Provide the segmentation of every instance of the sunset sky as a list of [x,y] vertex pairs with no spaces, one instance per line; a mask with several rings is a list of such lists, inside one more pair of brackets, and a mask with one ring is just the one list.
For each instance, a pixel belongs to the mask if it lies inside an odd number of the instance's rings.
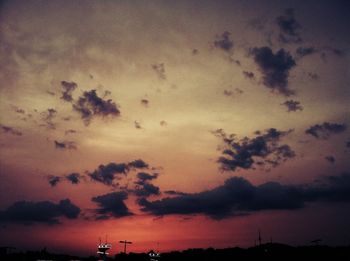
[[264,242],[272,241],[295,245],[305,245],[320,237],[328,245],[350,245],[350,239],[350,63],[349,1],[74,1],[31,1],[1,1],[0,10],[0,246],[14,246],[21,250],[46,248],[50,251],[86,255],[95,254],[98,238],[108,236],[114,254],[122,250],[119,240],[133,241],[128,250],[138,252],[159,248],[160,252],[198,247],[246,247],[254,245],[259,229]]

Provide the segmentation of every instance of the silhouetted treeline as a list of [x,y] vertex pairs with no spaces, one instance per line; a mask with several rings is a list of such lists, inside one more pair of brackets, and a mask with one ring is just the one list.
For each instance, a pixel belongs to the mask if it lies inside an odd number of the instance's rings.
[[[212,248],[204,249],[190,249],[182,251],[175,251],[166,253],[162,253],[160,261],[213,261],[250,260],[301,260],[305,259],[312,260],[350,260],[350,246],[342,247],[314,246],[310,246],[292,247],[287,245],[275,243],[270,243],[259,246],[245,249],[236,247],[237,248],[217,249]],[[74,260],[95,261],[100,259],[97,257],[93,257],[83,258],[74,256],[53,254],[46,251],[30,252],[32,251],[24,253],[12,253],[8,254],[4,253],[0,254],[0,260],[9,261],[15,260],[17,261],[52,260],[59,261]],[[150,259],[146,253],[131,253],[127,254],[121,253],[113,257],[110,257],[106,260],[133,261],[149,261]]]

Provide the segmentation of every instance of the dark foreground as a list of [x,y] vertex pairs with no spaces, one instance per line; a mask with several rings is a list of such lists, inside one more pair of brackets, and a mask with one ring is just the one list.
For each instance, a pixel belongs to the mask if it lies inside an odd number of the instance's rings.
[[[275,243],[270,243],[259,246],[246,249],[240,248],[215,249],[211,248],[205,249],[190,249],[183,251],[177,251],[165,253],[162,254],[160,261],[191,261],[198,260],[202,261],[235,260],[303,260],[350,260],[350,246],[342,247],[314,246],[310,246],[292,247],[287,245]],[[96,257],[80,258],[82,257],[58,254],[53,254],[43,250],[44,251],[34,252],[29,251],[24,253],[7,253],[3,250],[0,254],[0,260],[7,261],[16,260],[14,261],[50,260],[61,261],[76,260],[95,261],[100,259]],[[122,254],[122,253],[108,259],[106,260],[122,260],[149,261],[150,259],[146,253],[136,253]]]

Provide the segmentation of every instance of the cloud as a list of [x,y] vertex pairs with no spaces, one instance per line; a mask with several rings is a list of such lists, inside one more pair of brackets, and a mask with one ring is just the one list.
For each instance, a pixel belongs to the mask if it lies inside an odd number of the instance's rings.
[[222,33],[222,35],[215,37],[217,38],[214,42],[214,46],[217,48],[221,49],[227,52],[231,51],[234,45],[232,40],[230,39],[230,35],[232,35],[228,32],[226,31]]
[[168,124],[166,121],[162,120],[160,122],[161,127],[162,126],[167,126]]
[[64,199],[57,204],[50,201],[30,202],[32,201],[19,201],[14,203],[6,209],[0,212],[0,222],[6,222],[28,224],[38,223],[55,224],[59,224],[60,222],[58,218],[63,217],[70,219],[75,219],[78,217],[81,210],[68,199]]
[[122,191],[120,192],[114,192],[94,197],[91,200],[99,205],[100,208],[95,211],[99,214],[96,218],[97,219],[108,219],[112,217],[119,218],[127,216],[133,215],[129,210],[124,201],[128,198],[128,194],[126,192]]
[[347,141],[345,145],[346,145],[347,148],[350,148],[350,140],[348,141]]
[[142,127],[140,123],[141,122],[135,121],[134,120],[134,125],[136,129],[142,129]]
[[61,177],[57,176],[53,176],[52,175],[48,176],[48,181],[51,186],[51,187],[55,187],[61,180]]
[[165,193],[163,194],[174,195],[179,196],[188,195],[188,193],[186,193],[174,190],[168,190],[163,192]]
[[347,128],[346,124],[342,124],[325,122],[322,124],[317,124],[312,126],[305,131],[305,133],[310,135],[318,139],[327,139],[333,134],[338,134],[344,132]]
[[255,165],[261,167],[267,165],[274,167],[289,159],[294,157],[295,155],[294,151],[286,144],[280,144],[280,139],[290,133],[292,131],[280,131],[271,127],[264,134],[259,131],[255,133],[257,137],[251,138],[246,137],[242,139],[237,140],[234,134],[228,135],[221,129],[214,132],[215,135],[221,138],[225,145],[222,152],[223,155],[218,160],[220,167],[223,171],[235,171],[238,169],[254,169]]
[[72,150],[76,150],[77,148],[76,143],[73,141],[60,141],[54,140],[54,144],[56,149],[60,149],[65,150],[63,149]]
[[135,195],[139,197],[147,197],[151,195],[159,195],[160,193],[160,188],[150,183],[145,182],[145,183],[140,186],[134,190]]
[[100,182],[106,185],[112,185],[113,182],[116,177],[116,174],[122,174],[126,175],[128,171],[128,165],[124,163],[110,163],[106,165],[101,164],[96,170],[91,173],[88,173],[92,180]]
[[57,113],[57,110],[53,109],[54,108],[50,108],[40,113],[42,117],[42,120],[45,124],[41,126],[45,126],[49,129],[55,129],[56,127],[57,126],[53,123],[53,119],[56,117]]
[[128,166],[132,168],[141,169],[148,168],[149,166],[148,164],[141,159],[138,159],[134,160],[128,163]]
[[143,198],[138,201],[142,211],[158,216],[177,214],[184,215],[203,214],[213,219],[219,219],[266,210],[290,210],[303,208],[306,202],[323,201],[335,201],[344,202],[350,200],[350,173],[345,173],[339,176],[331,176],[325,178],[325,184],[299,185],[284,185],[277,182],[269,182],[256,186],[252,184],[247,180],[241,177],[234,177],[227,179],[223,185],[215,188],[197,193],[186,194],[173,197],[169,197],[158,200],[152,201]]
[[273,90],[278,92],[283,95],[288,96],[294,94],[293,90],[289,89],[288,84],[289,71],[296,65],[295,61],[292,56],[288,52],[283,49],[280,50],[274,54],[270,47],[263,47],[259,48],[253,48],[251,51],[251,55],[253,55],[255,63],[258,65],[260,70],[263,75],[263,84],[267,87]]
[[83,177],[78,173],[71,173],[65,176],[65,178],[73,184],[79,184],[81,180]]
[[3,133],[7,133],[17,136],[22,136],[22,132],[18,130],[15,129],[15,128],[1,124],[0,125],[0,129],[1,129]]
[[73,129],[69,129],[65,131],[65,135],[72,134],[78,133],[77,132],[77,131]]
[[160,63],[156,64],[152,64],[151,67],[155,72],[157,74],[158,78],[162,80],[166,80],[165,67],[164,63]]
[[138,181],[135,183],[140,184],[144,184],[145,182],[153,180],[157,178],[159,174],[155,173],[153,175],[148,173],[142,172],[141,172],[137,174]]
[[288,100],[283,103],[280,105],[284,105],[287,109],[288,112],[294,112],[299,110],[302,111],[303,109],[303,105],[302,107],[299,101],[292,100]]
[[128,172],[135,169],[144,169],[149,167],[149,165],[141,159],[137,159],[126,163],[109,163],[106,165],[102,165],[104,164],[99,165],[98,168],[91,173],[88,173],[88,175],[91,179],[95,181],[100,182],[106,185],[112,186],[115,179],[120,179],[119,174],[127,175]]
[[77,84],[74,82],[61,81],[62,93],[61,99],[62,99],[68,102],[72,102],[73,100],[72,95],[73,91],[77,88]]
[[250,79],[254,79],[255,77],[254,73],[252,72],[247,71],[243,71],[243,74],[245,78]]
[[318,52],[314,47],[298,47],[296,51],[297,55],[301,58],[315,53]]
[[73,109],[79,113],[80,113],[81,117],[86,125],[89,124],[93,117],[98,116],[105,117],[110,116],[115,117],[121,115],[117,105],[111,99],[105,100],[97,95],[96,90],[91,90],[89,91],[85,91],[81,97],[73,104]]
[[333,164],[333,162],[334,164],[336,160],[334,156],[330,155],[331,156],[326,156],[325,159],[329,162]]
[[302,42],[302,40],[300,36],[299,31],[301,29],[301,25],[297,22],[294,16],[294,10],[291,8],[287,9],[286,9],[283,15],[279,16],[276,18],[276,22],[280,30],[279,39],[280,42],[287,43],[298,43]]
[[145,99],[141,99],[140,103],[141,101],[141,105],[146,106],[144,107],[148,107],[149,103],[149,100]]

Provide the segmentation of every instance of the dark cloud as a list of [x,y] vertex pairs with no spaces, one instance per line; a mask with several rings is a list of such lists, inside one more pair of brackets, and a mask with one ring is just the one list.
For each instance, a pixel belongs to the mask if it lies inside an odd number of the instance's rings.
[[142,127],[140,123],[141,122],[135,121],[134,120],[134,125],[136,129],[142,129]]
[[237,95],[241,95],[243,92],[241,89],[237,88],[233,89],[235,90],[229,90],[225,89],[223,92],[224,95],[227,96],[235,96],[237,93]]
[[145,99],[141,99],[141,101],[140,101],[143,106],[147,107],[149,104],[149,100]]
[[81,210],[68,199],[64,199],[57,204],[50,201],[31,202],[29,201],[20,201],[16,202],[3,211],[0,211],[0,222],[6,222],[28,224],[38,223],[55,224],[59,224],[60,222],[58,218],[61,217],[65,217],[71,219],[75,219],[78,217]]
[[274,54],[270,47],[262,47],[260,48],[253,48],[251,51],[251,55],[253,55],[254,59],[260,70],[263,75],[263,82],[265,86],[282,94],[288,96],[294,94],[293,90],[289,89],[288,84],[289,71],[296,65],[295,61],[292,56],[288,52],[283,49],[280,50]]
[[348,141],[347,141],[345,145],[346,145],[347,148],[350,148],[350,140]]
[[164,63],[159,63],[157,64],[152,64],[151,67],[156,73],[159,79],[164,80],[166,80],[165,67]]
[[110,116],[115,117],[121,115],[117,105],[111,99],[105,100],[98,96],[95,89],[89,91],[85,91],[81,97],[73,104],[73,109],[80,113],[81,117],[86,125],[88,125],[94,116],[98,116],[105,117]]
[[71,173],[65,176],[65,178],[73,184],[79,184],[81,180],[83,177],[78,173]]
[[128,171],[128,165],[124,163],[110,163],[106,165],[101,164],[96,170],[91,173],[88,173],[92,180],[103,183],[103,184],[108,185],[113,185],[113,181],[117,178],[116,175],[118,174],[122,174],[126,175]]
[[214,134],[222,139],[225,144],[222,153],[223,155],[218,160],[221,169],[225,171],[234,171],[238,169],[254,169],[255,165],[261,167],[266,165],[274,167],[289,159],[294,157],[295,155],[294,151],[286,144],[280,144],[280,139],[290,133],[292,131],[280,131],[272,128],[263,133],[256,131],[256,137],[252,138],[245,137],[245,138],[238,140],[234,134],[228,135],[221,129],[214,132]]
[[166,190],[168,191],[164,191],[164,195],[165,194],[171,195],[178,196],[188,195],[188,193],[180,192],[181,191],[170,190]]
[[347,128],[346,124],[324,122],[323,124],[317,124],[312,126],[305,131],[305,133],[311,135],[316,138],[319,139],[327,139],[333,134],[338,134],[344,132]]
[[301,29],[301,25],[297,22],[294,16],[294,10],[290,8],[286,9],[283,15],[277,17],[276,22],[280,30],[279,38],[279,42],[280,41],[284,43],[298,43],[302,42],[302,40],[300,36],[299,31]]
[[141,197],[147,197],[151,195],[159,195],[160,193],[159,187],[156,186],[150,183],[145,182],[145,183],[137,187],[134,192],[136,196]]
[[143,172],[141,172],[137,174],[138,181],[135,183],[140,184],[144,184],[145,182],[153,180],[157,178],[158,176],[158,174],[157,173],[151,174]]
[[52,175],[48,176],[48,181],[51,186],[51,187],[55,187],[61,180],[61,177],[57,176],[53,176]]
[[132,168],[141,169],[148,168],[149,166],[148,164],[141,159],[137,159],[128,163],[128,166]]
[[299,101],[292,100],[288,100],[283,103],[280,105],[284,105],[287,109],[288,112],[294,112],[299,110],[302,111],[303,109],[303,105],[302,107]]
[[77,148],[76,143],[73,141],[59,141],[55,140],[54,143],[56,149],[60,149],[65,150],[63,149],[72,150],[76,150]]
[[163,126],[167,126],[168,125],[166,121],[162,120],[161,122],[160,120],[160,125]]
[[150,201],[144,198],[141,199],[137,202],[142,206],[141,210],[159,216],[175,214],[186,215],[203,214],[214,219],[219,219],[266,210],[286,210],[299,209],[304,207],[306,202],[323,201],[334,201],[345,202],[350,201],[350,173],[345,173],[339,176],[325,177],[325,184],[299,185],[285,185],[275,182],[269,182],[256,186],[252,184],[246,179],[239,177],[233,177],[225,181],[224,185],[202,192],[182,195],[160,199],[161,200]]
[[128,198],[128,194],[126,192],[122,191],[120,192],[114,192],[103,195],[98,196],[92,198],[92,201],[97,203],[98,204],[100,208],[95,211],[99,214],[96,218],[97,219],[108,219],[112,217],[117,218],[133,215],[129,210],[124,201]]
[[99,182],[100,182],[106,185],[113,186],[113,181],[116,179],[120,179],[119,174],[127,175],[128,172],[132,170],[139,169],[144,169],[150,167],[147,163],[140,159],[136,159],[128,163],[110,163],[106,165],[100,164],[97,169],[90,173],[88,173],[88,176],[90,176],[92,180]]
[[334,164],[336,160],[334,156],[330,155],[328,156],[326,156],[325,159],[329,162],[333,164],[333,162]]
[[57,110],[56,110],[52,108],[47,109],[47,110],[40,113],[42,118],[42,122],[43,120],[44,124],[40,126],[45,126],[49,129],[56,129],[56,125],[53,123],[53,119],[55,118],[57,114]]
[[315,53],[318,52],[314,47],[298,47],[296,51],[296,54],[300,57],[302,57],[310,55]]
[[308,73],[308,77],[313,80],[315,80],[319,79],[319,75],[315,73]]
[[250,79],[254,79],[255,77],[254,73],[252,72],[247,71],[243,71],[243,74],[245,78]]
[[73,129],[69,129],[65,131],[65,135],[72,134],[78,133],[77,132],[77,131]]
[[61,81],[62,93],[61,99],[62,99],[68,102],[72,102],[73,100],[72,95],[73,91],[77,88],[77,84],[74,82]]
[[198,49],[192,49],[192,55],[196,55],[200,52],[199,51]]
[[15,129],[15,128],[1,124],[0,125],[0,129],[1,129],[3,133],[7,133],[17,136],[22,136],[22,132],[18,130]]
[[231,51],[234,45],[232,40],[230,39],[230,35],[232,35],[228,32],[226,31],[222,33],[222,35],[215,37],[217,38],[214,42],[214,46],[217,48],[221,49],[227,52]]

